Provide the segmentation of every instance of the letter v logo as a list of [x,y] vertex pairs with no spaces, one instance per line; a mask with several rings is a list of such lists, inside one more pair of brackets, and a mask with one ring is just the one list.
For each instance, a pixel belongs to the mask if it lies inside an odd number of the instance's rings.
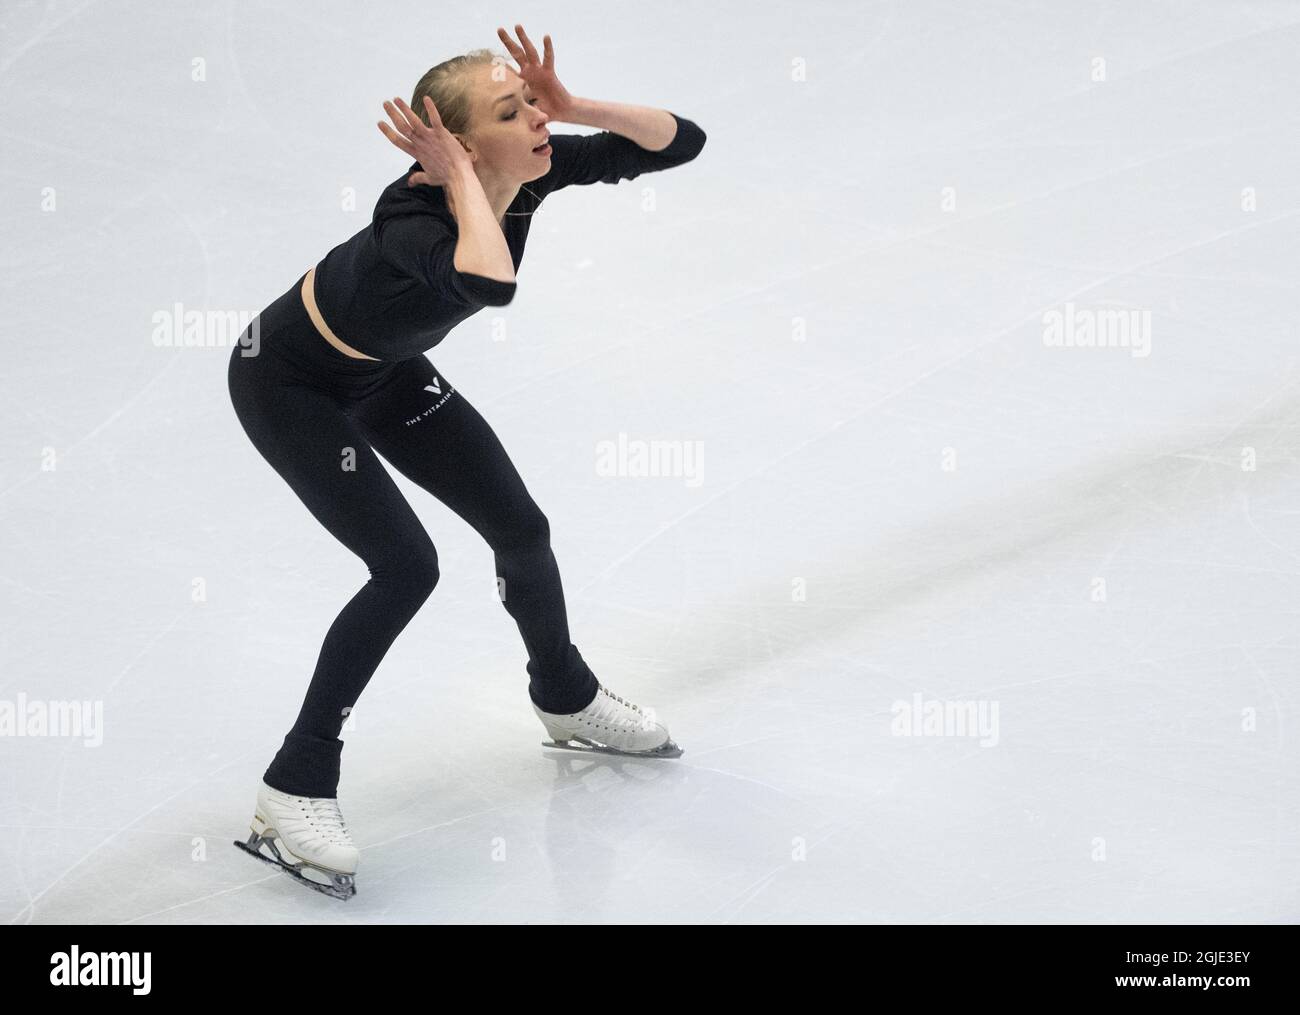
[[426,385],[424,389],[432,392],[436,394],[441,394],[441,389],[439,380],[435,374],[434,379],[434,383],[430,385]]

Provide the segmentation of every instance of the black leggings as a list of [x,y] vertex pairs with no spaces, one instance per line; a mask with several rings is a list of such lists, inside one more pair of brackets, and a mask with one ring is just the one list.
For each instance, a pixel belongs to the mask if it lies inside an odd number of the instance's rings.
[[359,360],[339,352],[316,331],[300,298],[300,281],[257,316],[258,336],[247,329],[229,359],[228,384],[236,415],[253,444],[321,524],[366,564],[371,577],[339,613],[326,635],[301,711],[264,777],[269,786],[294,795],[335,798],[339,779],[342,724],[392,643],[432,592],[440,575],[435,545],[375,453],[465,519],[493,549],[502,603],[519,628],[528,655],[529,697],[544,711],[571,714],[595,699],[597,680],[570,639],[561,579],[549,539],[549,526],[491,427],[424,355],[398,361]]

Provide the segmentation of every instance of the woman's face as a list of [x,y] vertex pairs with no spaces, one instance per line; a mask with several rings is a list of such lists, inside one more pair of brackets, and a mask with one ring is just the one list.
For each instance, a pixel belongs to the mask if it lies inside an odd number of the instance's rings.
[[537,179],[550,170],[550,146],[535,150],[549,137],[548,116],[536,107],[530,89],[514,71],[503,66],[504,80],[492,80],[494,66],[485,64],[470,68],[472,125],[465,137],[476,156],[476,170],[489,172],[505,180],[522,183]]

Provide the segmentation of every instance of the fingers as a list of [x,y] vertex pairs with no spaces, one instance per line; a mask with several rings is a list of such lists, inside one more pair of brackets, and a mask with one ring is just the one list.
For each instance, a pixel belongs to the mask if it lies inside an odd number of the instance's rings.
[[385,106],[400,132],[408,137],[412,136],[425,125],[419,118],[400,97],[395,97],[391,103],[386,102]]
[[431,97],[426,94],[423,98],[425,108],[428,114],[430,126],[443,126],[440,116]]
[[543,39],[544,45],[544,59],[543,64],[546,69],[553,69],[554,65],[554,53],[551,38],[548,33]]
[[383,107],[388,114],[394,125],[398,133],[404,137],[409,138],[414,132],[404,113],[395,106],[394,102],[385,100]]
[[[384,101],[383,106],[395,125],[396,130],[381,121],[376,122],[381,131],[394,145],[411,157],[419,159],[411,140],[418,132],[424,129],[424,124],[409,106],[399,96],[390,101]],[[429,114],[431,125],[441,127],[442,125],[432,100],[426,95],[424,101]]]
[[[424,124],[417,113],[408,106],[399,96],[395,100],[403,114],[408,118],[411,123],[413,133],[424,128]],[[425,107],[428,112],[430,126],[435,127],[443,126],[431,98],[427,95],[423,97]]]
[[405,153],[413,158],[415,157],[415,152],[413,147],[406,138],[398,134],[387,124],[382,121],[377,121],[377,125],[388,140]]
[[522,65],[525,56],[524,52],[510,37],[504,28],[499,27],[497,31],[500,38],[513,59],[518,63]]
[[516,33],[523,44],[524,50],[529,62],[537,64],[541,62],[534,46],[527,36],[521,24],[515,25]]
[[549,35],[544,36],[545,62],[540,58],[534,45],[528,37],[521,24],[516,24],[515,29],[522,46],[514,42],[504,28],[499,27],[497,33],[511,55],[521,67],[526,63],[538,64],[548,67],[553,67],[553,49]]

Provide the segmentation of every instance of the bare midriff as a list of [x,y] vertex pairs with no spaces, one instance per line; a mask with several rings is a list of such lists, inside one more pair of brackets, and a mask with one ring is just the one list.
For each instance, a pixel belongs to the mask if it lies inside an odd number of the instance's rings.
[[304,305],[314,325],[323,338],[338,350],[349,357],[379,362],[377,358],[368,356],[352,348],[336,336],[324,321],[314,296],[315,265],[306,274],[302,285],[301,294]]

